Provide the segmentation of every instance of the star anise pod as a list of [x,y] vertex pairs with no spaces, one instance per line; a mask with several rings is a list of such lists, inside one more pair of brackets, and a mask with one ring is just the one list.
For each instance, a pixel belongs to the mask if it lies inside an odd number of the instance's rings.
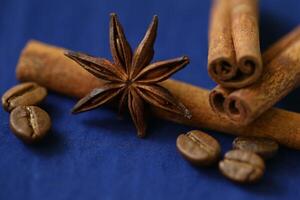
[[152,21],[143,39],[133,54],[130,46],[125,37],[123,29],[115,13],[111,14],[110,25],[110,46],[113,59],[113,63],[106,59],[93,57],[86,54],[68,51],[64,54],[76,62],[89,72],[98,78],[106,81],[105,85],[101,88],[97,88],[80,100],[74,107],[72,111],[74,113],[84,112],[100,106],[110,101],[115,98],[119,98],[119,110],[127,104],[130,113],[138,132],[138,136],[142,137],[145,136],[146,124],[144,120],[144,106],[145,102],[170,112],[182,115],[191,119],[191,115],[187,108],[175,98],[172,95],[166,88],[156,84],[167,79],[173,74],[184,67],[189,63],[189,59],[185,56],[164,61],[161,61],[150,64],[154,54],[153,46],[155,41],[158,24],[158,17],[154,16]]

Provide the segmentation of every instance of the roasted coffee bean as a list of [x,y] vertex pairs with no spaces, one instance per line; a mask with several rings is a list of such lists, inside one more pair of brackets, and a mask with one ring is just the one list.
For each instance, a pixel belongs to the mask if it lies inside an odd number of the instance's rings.
[[271,139],[266,138],[250,137],[237,137],[233,142],[233,148],[236,149],[244,150],[253,152],[261,156],[262,158],[267,159],[271,158],[272,157],[277,153],[279,146],[277,142]]
[[43,87],[33,82],[26,82],[28,83],[23,83],[16,86],[8,90],[2,97],[2,105],[5,110],[9,112],[10,112],[15,108],[18,106],[25,106],[36,105],[40,103],[46,96],[47,94],[47,90]]
[[257,181],[263,176],[265,169],[265,165],[263,160],[261,157],[254,153],[249,151],[237,150],[233,150],[226,153],[223,160],[219,162],[219,168],[223,175],[232,180],[233,181],[241,183],[252,183]]
[[182,134],[178,136],[176,144],[177,146],[178,151],[182,154],[183,157],[192,163],[196,165],[202,166],[206,166],[214,164],[219,158],[220,157],[221,149],[219,144],[218,141],[211,136],[207,134],[197,130],[193,130],[185,134]]
[[36,106],[19,106],[13,110],[10,115],[10,126],[15,135],[24,141],[28,143],[32,143],[38,141],[44,137],[48,132],[51,126],[51,121],[49,116],[45,111],[40,108]]

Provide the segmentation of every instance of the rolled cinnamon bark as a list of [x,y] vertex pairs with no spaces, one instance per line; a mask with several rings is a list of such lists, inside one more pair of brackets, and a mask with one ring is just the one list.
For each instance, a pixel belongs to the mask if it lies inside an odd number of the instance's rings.
[[262,75],[262,65],[259,40],[258,17],[258,0],[214,0],[211,12],[209,35],[208,71],[213,80],[220,84],[221,86],[231,88],[241,88],[249,85],[255,82]]
[[208,71],[211,77],[217,82],[221,84],[225,84],[235,77],[238,69],[236,65],[236,57],[232,39],[231,31],[230,12],[230,0],[214,0],[212,5],[210,17],[209,40],[208,66]]
[[226,115],[232,120],[237,123],[243,125],[249,124],[264,112],[285,96],[292,90],[300,84],[300,26],[281,39],[272,46],[263,54],[263,58],[265,66],[265,70],[260,80],[254,84],[245,88],[230,91],[219,86],[212,90],[210,94],[210,103],[216,112],[223,116]]
[[268,49],[264,52],[262,56],[263,58],[263,64],[266,65],[268,64],[275,58],[283,52],[290,46],[298,40],[300,39],[300,26],[298,26],[295,28],[290,32],[284,36],[276,42]]
[[228,117],[225,112],[224,104],[225,100],[228,96],[233,90],[232,89],[224,88],[221,86],[219,85],[214,88],[214,89],[210,91],[209,96],[209,102],[211,106],[213,111],[217,113],[220,117],[224,118],[228,118]]
[[[190,110],[193,116],[192,120],[188,120],[184,118],[153,107],[151,108],[155,115],[161,118],[183,124],[197,127],[210,129],[236,135],[250,135],[260,137],[269,137],[288,147],[296,149],[300,149],[300,131],[299,127],[300,121],[300,115],[296,113],[286,111],[274,108],[265,113],[256,121],[250,125],[246,126],[238,126],[227,119],[221,119],[210,107],[208,99],[209,91],[189,84],[173,80],[168,80],[161,84],[171,91],[171,93],[186,105]],[[102,86],[103,83],[80,67],[74,62],[66,58],[63,54],[64,49],[48,45],[35,41],[31,41],[26,46],[21,55],[17,68],[17,76],[20,81],[34,81],[50,89],[63,94],[80,98],[94,88]]]

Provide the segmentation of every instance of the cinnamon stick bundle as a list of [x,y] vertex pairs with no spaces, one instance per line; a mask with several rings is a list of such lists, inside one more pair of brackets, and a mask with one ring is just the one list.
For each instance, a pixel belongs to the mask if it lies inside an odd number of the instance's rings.
[[[209,91],[205,89],[197,87],[181,82],[173,80],[168,80],[163,83],[163,86],[170,90],[172,94],[185,104],[190,110],[193,116],[192,121],[156,108],[152,108],[153,113],[160,118],[176,122],[182,124],[189,125],[201,128],[206,128],[231,134],[238,135],[249,135],[260,137],[266,137],[273,138],[281,144],[294,149],[300,149],[300,131],[299,127],[300,121],[300,114],[295,113],[279,109],[273,108],[266,112],[257,120],[250,125],[246,126],[238,126],[227,119],[220,118],[210,107],[208,99]],[[17,78],[21,81],[34,81],[52,90],[63,94],[80,98],[94,88],[102,86],[103,83],[80,67],[74,62],[67,58],[63,55],[64,49],[48,45],[35,41],[30,41],[24,49],[20,57],[16,72]]]
[[281,39],[268,49],[263,55],[263,59],[265,67],[264,72],[260,80],[250,86],[241,89],[235,90],[226,89],[218,86],[210,92],[210,103],[214,111],[224,116],[225,115],[239,124],[245,125],[249,124],[286,95],[300,84],[300,26],[299,26]]
[[263,69],[262,65],[259,40],[258,17],[258,0],[214,0],[211,11],[209,33],[208,71],[213,80],[224,87],[235,88],[241,88],[249,85],[255,82],[261,76]]

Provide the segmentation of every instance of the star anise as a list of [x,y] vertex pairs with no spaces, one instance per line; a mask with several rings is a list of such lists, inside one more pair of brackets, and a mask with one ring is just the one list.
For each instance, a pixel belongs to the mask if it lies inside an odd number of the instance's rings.
[[189,59],[185,56],[164,61],[161,61],[149,64],[153,57],[154,53],[153,45],[154,46],[158,24],[158,17],[154,16],[152,21],[143,39],[133,54],[130,46],[125,37],[123,29],[115,13],[111,14],[110,25],[110,46],[113,59],[113,63],[106,59],[93,57],[86,54],[68,51],[64,54],[76,62],[89,72],[98,78],[102,79],[107,82],[103,87],[95,89],[77,103],[72,110],[73,114],[90,110],[100,106],[110,101],[115,98],[119,98],[119,110],[127,104],[130,113],[138,132],[138,136],[142,137],[145,136],[146,124],[144,120],[144,106],[145,102],[170,112],[182,115],[191,119],[191,115],[187,108],[175,98],[172,95],[166,88],[156,84],[167,79],[173,74],[184,67],[189,63]]

